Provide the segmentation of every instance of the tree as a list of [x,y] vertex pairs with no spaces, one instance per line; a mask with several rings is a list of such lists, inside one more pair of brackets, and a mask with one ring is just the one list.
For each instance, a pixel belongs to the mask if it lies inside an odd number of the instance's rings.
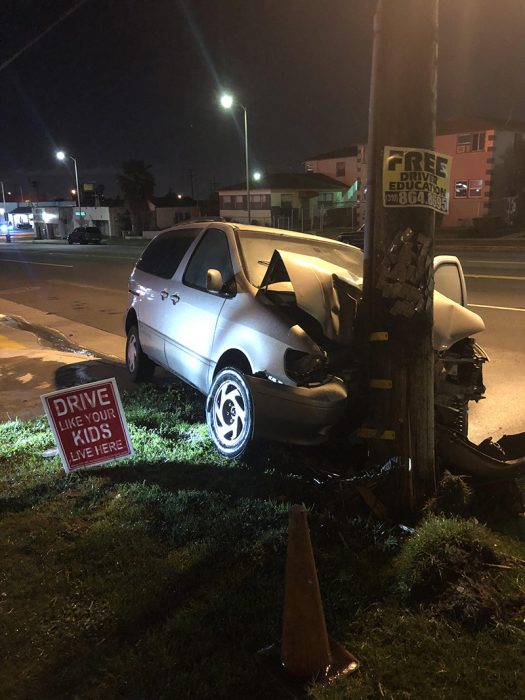
[[155,183],[154,177],[150,171],[152,165],[146,165],[144,161],[131,159],[123,162],[121,168],[122,172],[117,174],[117,180],[121,192],[130,212],[132,227],[132,231],[134,235],[141,235],[144,229],[150,227],[151,223],[151,212],[149,207],[149,203],[154,193]]

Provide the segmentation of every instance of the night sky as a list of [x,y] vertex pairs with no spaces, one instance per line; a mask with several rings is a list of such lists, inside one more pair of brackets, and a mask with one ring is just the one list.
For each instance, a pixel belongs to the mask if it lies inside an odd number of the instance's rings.
[[[171,188],[189,194],[189,169],[193,169],[198,196],[207,196],[213,179],[217,185],[243,180],[242,109],[232,114],[222,111],[217,102],[222,89],[230,90],[247,107],[252,168],[268,172],[301,171],[301,161],[312,155],[366,139],[375,0],[89,0],[0,73],[0,177],[9,189],[28,191],[33,180],[42,194],[61,197],[75,183],[66,166],[54,160],[54,151],[61,146],[77,158],[81,180],[104,183],[108,194],[116,194],[115,174],[124,159],[137,158],[152,164],[159,196]],[[525,3],[521,0],[440,0],[439,117],[470,115],[525,119]],[[75,0],[2,0],[0,65],[75,4]]]

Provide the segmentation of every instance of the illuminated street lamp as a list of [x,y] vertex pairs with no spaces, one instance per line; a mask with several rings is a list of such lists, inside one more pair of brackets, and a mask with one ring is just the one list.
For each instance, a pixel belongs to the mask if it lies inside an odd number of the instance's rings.
[[[77,162],[75,158],[61,150],[56,152],[56,158],[61,161],[64,161],[68,157],[73,161],[74,165],[76,184],[76,189],[77,201],[79,212],[79,216],[82,216],[81,204],[79,183],[78,179],[78,175]],[[70,192],[74,195],[74,189]]]
[[[245,175],[246,179],[247,201],[248,225],[250,222],[251,217],[250,196],[249,169],[248,144],[248,134],[247,115],[247,111],[243,104],[238,103],[244,112],[244,129],[245,151]],[[232,96],[228,94],[223,94],[220,99],[221,106],[225,109],[231,109],[235,104]]]
[[262,177],[262,175],[260,171],[256,171],[253,173],[253,177],[254,181],[260,181]]

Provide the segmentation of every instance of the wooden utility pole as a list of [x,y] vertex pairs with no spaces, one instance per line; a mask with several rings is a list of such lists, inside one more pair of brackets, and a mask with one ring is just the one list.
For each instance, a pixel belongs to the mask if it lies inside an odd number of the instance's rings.
[[438,0],[378,0],[374,26],[375,33],[372,71],[368,152],[368,178],[365,253],[364,304],[366,336],[365,350],[369,365],[369,413],[362,432],[370,438],[373,452],[382,459],[397,457],[406,471],[407,495],[412,509],[418,507],[435,490],[433,365],[432,329],[434,211],[429,208],[399,204],[395,207],[386,207],[383,198],[383,165],[386,146],[434,150],[437,73],[437,54]]

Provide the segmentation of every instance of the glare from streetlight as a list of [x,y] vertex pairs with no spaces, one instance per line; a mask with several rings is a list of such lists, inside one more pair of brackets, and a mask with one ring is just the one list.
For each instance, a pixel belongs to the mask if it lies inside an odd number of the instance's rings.
[[262,177],[262,175],[260,171],[255,171],[253,174],[253,179],[256,181],[260,181]]
[[71,189],[70,191],[72,195],[76,195],[76,191],[77,193],[76,189]]
[[56,158],[61,161],[65,160],[66,156],[65,152],[61,150],[56,152]]
[[231,95],[227,94],[223,94],[221,97],[220,102],[221,106],[226,109],[230,109],[233,105],[233,98]]

